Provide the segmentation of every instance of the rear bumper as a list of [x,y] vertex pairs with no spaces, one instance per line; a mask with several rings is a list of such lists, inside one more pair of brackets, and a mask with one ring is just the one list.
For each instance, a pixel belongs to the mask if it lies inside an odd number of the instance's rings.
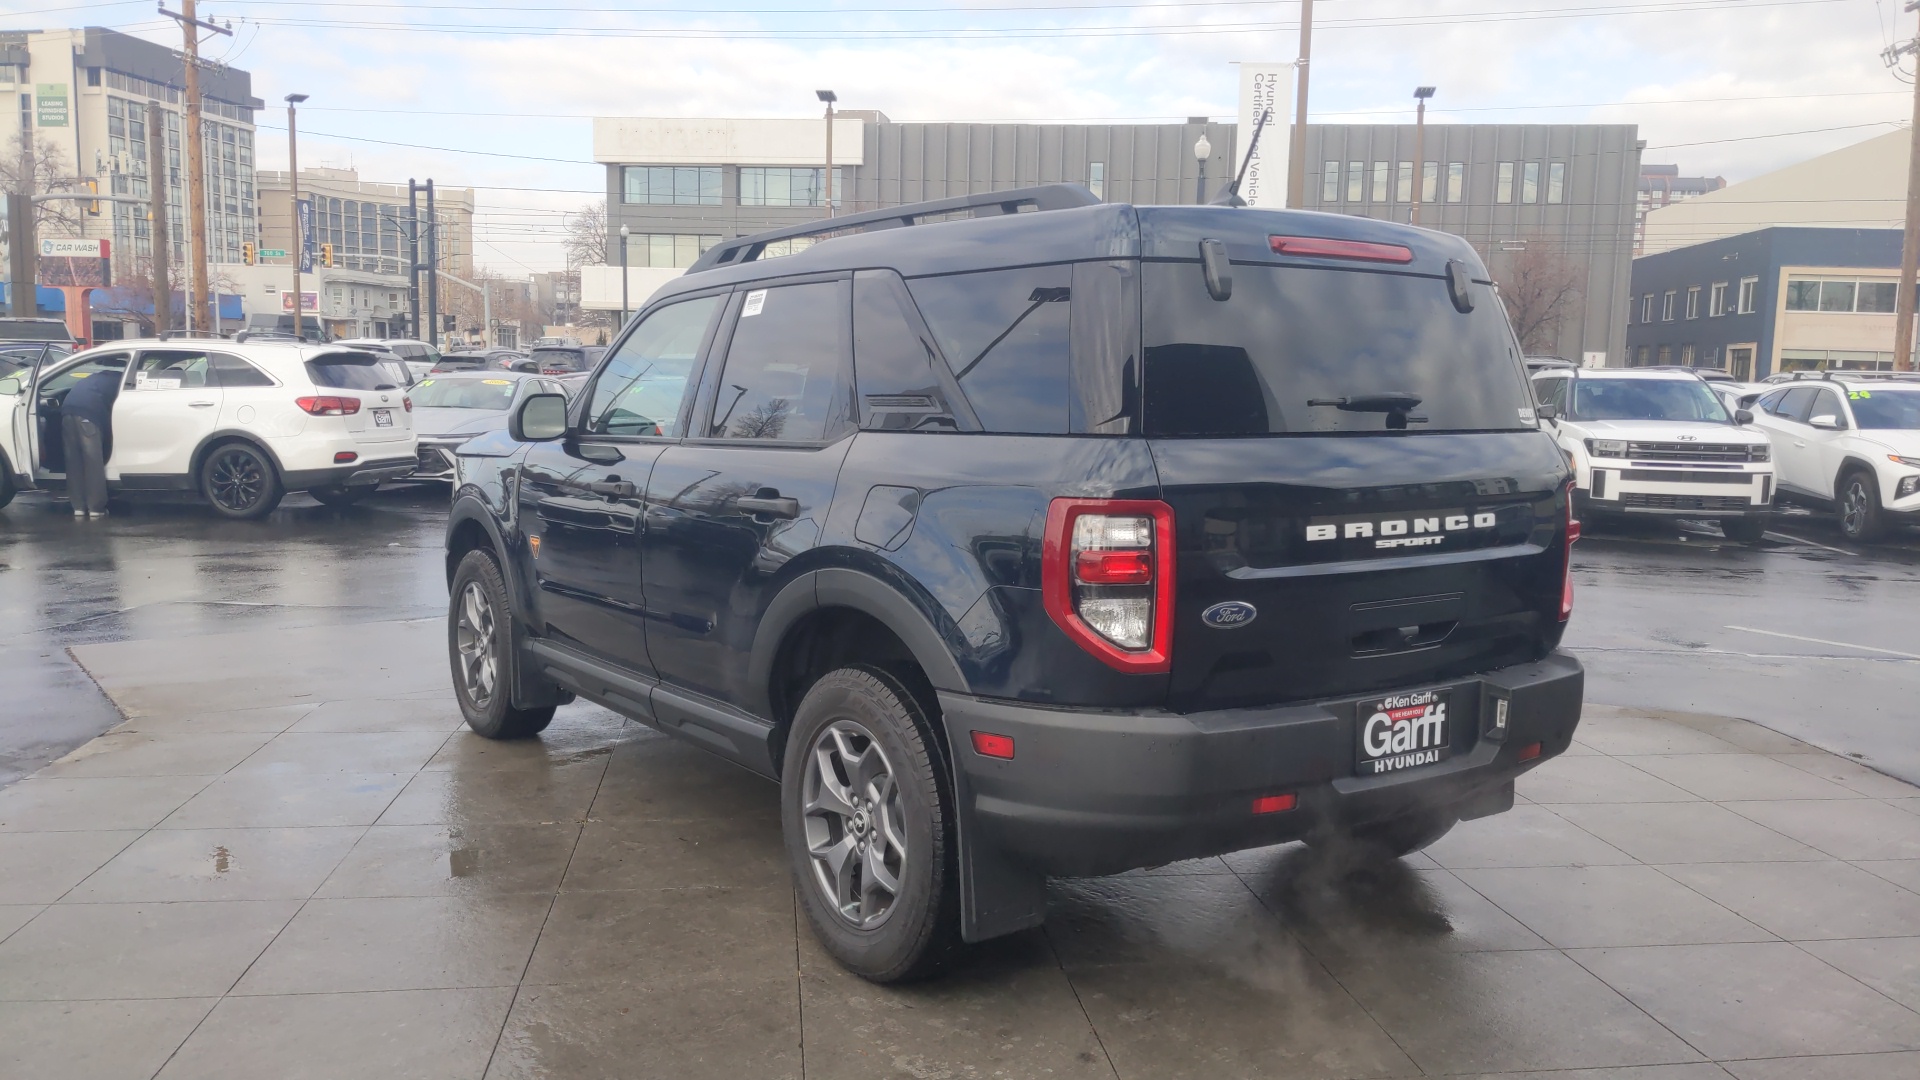
[[[1098,875],[1299,839],[1321,828],[1385,820],[1427,808],[1444,807],[1477,817],[1506,807],[1514,777],[1568,747],[1582,708],[1583,670],[1573,656],[1557,652],[1541,661],[1428,687],[1451,692],[1452,757],[1403,772],[1374,776],[1356,775],[1358,710],[1384,696],[1376,693],[1295,706],[1182,715],[1160,712],[1109,713],[1043,708],[945,693],[940,695],[955,771],[965,847],[990,852],[1012,869],[1052,876]],[[983,757],[971,747],[972,730],[1012,737],[1016,755],[1011,761]],[[1255,815],[1253,799],[1286,793],[1297,797],[1293,810]],[[1485,733],[1500,698],[1508,700],[1509,730],[1503,738]],[[1537,742],[1539,755],[1523,763],[1520,753]]]
[[384,480],[394,479],[407,475],[417,466],[417,460],[411,457],[366,460],[327,468],[287,471],[283,477],[286,490],[299,491],[315,488],[339,486],[352,487],[376,485]]

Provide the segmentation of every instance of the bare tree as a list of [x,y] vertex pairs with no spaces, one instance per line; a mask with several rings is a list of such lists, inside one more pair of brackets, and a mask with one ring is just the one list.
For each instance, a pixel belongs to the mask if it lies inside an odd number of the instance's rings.
[[1561,252],[1553,249],[1548,242],[1533,240],[1509,259],[1499,289],[1515,333],[1524,352],[1530,355],[1552,354],[1557,350],[1561,332],[1583,297],[1584,275],[1581,265]]
[[[4,154],[0,154],[0,188],[9,193],[34,195],[79,189],[80,179],[67,163],[67,155],[58,142],[45,135],[29,144],[23,133],[11,139]],[[80,236],[82,229],[83,204],[76,200],[56,200],[37,204],[35,216],[36,229],[41,235]]]
[[609,236],[605,203],[590,203],[566,219],[567,232],[564,247],[569,270],[588,265],[609,266]]

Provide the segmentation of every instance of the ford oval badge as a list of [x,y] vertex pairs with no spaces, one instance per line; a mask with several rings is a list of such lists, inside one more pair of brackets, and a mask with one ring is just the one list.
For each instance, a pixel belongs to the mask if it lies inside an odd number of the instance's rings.
[[1236,629],[1251,623],[1257,617],[1257,610],[1252,604],[1240,601],[1227,601],[1209,607],[1202,612],[1202,621],[1211,627],[1218,629]]

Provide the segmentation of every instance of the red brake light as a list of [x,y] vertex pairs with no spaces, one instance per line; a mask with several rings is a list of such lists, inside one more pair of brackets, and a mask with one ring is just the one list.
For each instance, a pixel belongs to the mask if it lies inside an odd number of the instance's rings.
[[1170,669],[1176,559],[1173,508],[1160,501],[1073,499],[1061,498],[1050,503],[1044,539],[1042,576],[1043,602],[1050,617],[1077,644],[1113,668],[1130,673],[1161,673]]
[[971,740],[976,752],[983,756],[992,758],[1010,760],[1014,758],[1014,740],[1007,736],[978,731],[972,731]]
[[1293,810],[1297,803],[1297,796],[1292,793],[1273,795],[1255,798],[1252,804],[1252,812],[1257,815],[1276,813]]
[[312,416],[343,416],[356,414],[360,410],[361,404],[359,398],[330,396],[307,396],[296,399],[297,406]]
[[406,412],[411,412],[413,409],[413,405],[410,396],[403,396],[403,407]]
[[1351,259],[1355,260],[1406,264],[1413,260],[1414,254],[1409,248],[1397,245],[1312,237],[1299,237],[1272,235],[1269,239],[1273,253],[1301,256]]
[[333,460],[335,464],[348,464],[356,461],[358,456],[356,452],[350,451],[341,451],[335,453]]
[[1517,761],[1522,762],[1532,761],[1540,757],[1543,751],[1543,744],[1536,742],[1521,747],[1517,754]]
[[1567,512],[1567,526],[1563,575],[1563,590],[1559,618],[1563,622],[1569,620],[1573,606],[1573,585],[1571,577],[1571,560],[1573,544],[1581,537],[1581,523],[1573,517],[1573,485],[1569,484],[1566,490]]

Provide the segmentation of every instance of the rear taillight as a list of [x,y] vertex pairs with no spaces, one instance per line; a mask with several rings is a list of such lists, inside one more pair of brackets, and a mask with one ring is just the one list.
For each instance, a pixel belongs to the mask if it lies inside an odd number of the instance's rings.
[[343,416],[356,414],[362,405],[358,398],[329,396],[308,396],[298,398],[295,403],[308,414],[316,416]]
[[1573,584],[1571,576],[1571,565],[1573,544],[1580,538],[1581,530],[1580,522],[1573,517],[1573,504],[1574,486],[1570,483],[1566,490],[1566,525],[1565,558],[1563,573],[1563,590],[1559,618],[1563,622],[1569,620],[1573,606]]
[[404,411],[409,412],[413,411],[413,404],[409,396],[403,396],[403,403]]
[[1076,643],[1112,667],[1132,674],[1169,671],[1174,605],[1175,554],[1172,507],[1159,501],[1054,499],[1049,508],[1044,545],[1042,581],[1046,612]]

